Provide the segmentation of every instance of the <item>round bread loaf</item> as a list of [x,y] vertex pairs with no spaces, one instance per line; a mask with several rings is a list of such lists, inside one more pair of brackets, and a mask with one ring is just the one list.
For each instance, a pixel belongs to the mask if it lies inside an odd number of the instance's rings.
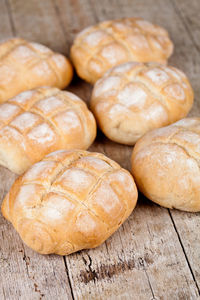
[[52,51],[48,48],[42,45],[33,42],[29,42],[19,38],[13,38],[0,43],[0,103],[5,101],[23,91],[42,86],[50,86],[62,89],[70,83],[73,75],[73,70],[71,64],[67,58],[60,54]]
[[185,118],[169,126],[151,131],[142,137],[135,145],[132,156],[132,171],[138,187],[145,196],[164,207],[170,208],[174,208],[186,211],[195,212],[200,211],[200,126],[200,118]]
[[129,172],[122,168],[116,163],[102,154],[77,150],[75,151],[59,151],[52,153],[39,162],[32,166],[25,174],[18,178],[5,198],[2,207],[2,213],[13,225],[20,235],[23,241],[30,247],[36,251],[43,254],[55,253],[62,255],[66,255],[82,249],[96,247],[105,241],[110,235],[116,231],[119,227],[131,213],[135,206],[137,201],[137,190],[133,178]]
[[53,151],[61,149],[87,149],[92,143],[96,135],[96,123],[92,114],[88,109],[85,103],[75,95],[66,91],[61,91],[56,88],[42,87],[37,89],[24,92],[0,105],[0,164],[6,167],[12,171],[19,174],[23,173],[28,167],[37,161],[41,160],[45,155]]
[[75,66],[77,72],[80,77],[91,83],[95,83],[98,79],[102,77],[105,72],[112,67],[124,62],[132,61],[141,62],[149,62],[154,61],[164,63],[173,52],[173,45],[166,30],[156,25],[154,25],[140,18],[124,18],[122,19],[101,22],[94,26],[89,27],[79,33],[75,39],[71,49],[71,58]]
[[139,63],[129,62],[113,68],[106,73],[101,79],[97,81],[94,87],[91,100],[91,108],[97,120],[98,124],[106,136],[112,140],[124,144],[133,145],[142,135],[150,130],[170,124],[186,116],[193,104],[193,90],[187,78],[182,72],[175,68],[170,66],[166,66],[156,63]]

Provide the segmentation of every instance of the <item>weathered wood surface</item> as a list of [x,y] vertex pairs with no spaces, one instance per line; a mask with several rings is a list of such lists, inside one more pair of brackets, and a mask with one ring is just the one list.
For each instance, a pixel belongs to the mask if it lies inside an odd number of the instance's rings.
[[[82,251],[67,257],[49,256],[38,255],[23,244],[11,225],[0,216],[0,299],[131,299],[135,300],[140,299],[198,299],[200,294],[200,237],[198,233],[200,226],[199,214],[193,214],[176,211],[169,211],[154,204],[145,199],[140,195],[139,203],[131,216],[111,238],[101,246],[96,249]],[[109,0],[47,0],[43,1],[35,0],[0,0],[0,39],[16,35],[45,44],[55,50],[68,55],[70,46],[76,33],[85,27],[102,20],[127,16],[140,16],[159,24],[168,29],[175,44],[175,52],[169,62],[186,72],[190,79],[195,91],[195,104],[190,115],[200,115],[199,86],[200,61],[199,48],[200,22],[199,18],[200,2],[196,0],[189,1],[167,0]],[[131,147],[120,145],[109,141],[99,132],[97,139],[90,150],[104,153],[121,164],[125,168],[130,169],[130,163]],[[68,89],[74,92],[88,102],[90,97],[91,87],[76,77]],[[0,186],[1,200],[14,180],[16,176],[4,168],[0,168]]]

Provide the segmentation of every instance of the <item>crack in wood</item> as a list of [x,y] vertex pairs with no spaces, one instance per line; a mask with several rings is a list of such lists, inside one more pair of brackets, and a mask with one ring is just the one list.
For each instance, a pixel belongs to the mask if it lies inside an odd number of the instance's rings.
[[18,251],[21,253],[22,253],[23,257],[22,258],[25,263],[26,271],[27,274],[30,279],[30,276],[28,266],[30,262],[30,257],[27,257],[25,253],[25,250],[23,245],[22,243],[22,247],[23,249]]
[[172,215],[170,209],[168,209],[168,212],[172,222],[173,226],[178,238],[180,244],[184,255],[189,269],[195,284],[196,285],[199,296],[200,296],[200,289],[199,287],[193,271],[185,250],[184,246],[179,233],[174,220]]
[[100,21],[97,14],[95,8],[94,10],[93,4],[91,0],[89,0],[90,7],[92,8],[94,18],[96,22],[99,22]]
[[88,262],[83,255],[82,259],[86,267],[86,271],[82,271],[86,273],[83,273],[83,279],[84,277],[83,281],[86,283],[87,282],[94,281],[94,284],[97,279],[98,281],[98,275],[96,271],[92,269],[92,259],[90,255],[88,254],[86,254],[88,258],[89,262],[88,264]]
[[[55,11],[58,18],[59,24],[62,31],[65,37],[67,37],[68,33],[66,30],[61,17],[60,14],[59,6],[57,4],[55,0],[51,0],[52,4],[52,7],[53,5]],[[68,44],[68,53],[70,48],[70,47]],[[67,39],[68,38],[65,38],[66,42],[68,42]]]
[[69,284],[71,295],[72,299],[75,300],[75,296],[74,296],[72,284],[71,279],[69,273],[68,265],[67,264],[66,258],[64,255],[63,257],[65,268],[65,269],[67,276]]
[[2,287],[3,297],[4,295],[4,300],[6,300],[6,295],[5,294],[4,287]]
[[94,281],[94,283],[97,281],[104,280],[105,278],[110,279],[114,276],[116,276],[120,274],[122,274],[127,271],[129,271],[135,268],[139,270],[143,270],[145,273],[152,296],[151,300],[158,300],[157,296],[155,296],[151,282],[146,268],[150,263],[153,263],[152,260],[148,260],[148,257],[142,258],[144,257],[139,257],[136,262],[134,258],[134,257],[128,260],[127,262],[124,260],[118,255],[119,262],[116,264],[110,264],[106,265],[104,264],[100,265],[96,271],[92,267],[92,260],[91,256],[87,253],[86,256],[87,254],[88,261],[83,255],[82,259],[86,267],[86,271],[81,270],[80,275],[80,281],[83,281],[86,286],[89,282]]
[[11,7],[9,1],[10,0],[5,0],[5,4],[7,9],[9,19],[11,27],[11,29],[13,36],[16,36],[16,30],[12,14]]
[[[95,271],[92,266],[92,260],[91,256],[87,253],[87,260],[83,255],[82,257],[85,267],[86,265],[86,270],[81,270],[79,275],[80,281],[85,283],[86,284],[87,284],[92,281],[94,282],[102,280],[106,278],[110,279],[114,276],[116,276],[130,270],[135,269],[140,270],[144,270],[145,274],[146,274],[149,285],[152,291],[153,291],[152,285],[151,284],[147,273],[146,268],[148,265],[153,263],[153,261],[149,259],[148,260],[148,256],[144,257],[139,257],[137,261],[136,261],[134,257],[133,257],[127,261],[122,259],[118,254],[118,257],[119,261],[115,264],[101,264]],[[153,298],[154,297],[154,293],[152,293]]]
[[188,26],[185,22],[183,17],[182,16],[181,12],[176,4],[173,0],[170,0],[171,3],[176,13],[182,22],[191,40],[194,45],[194,46],[199,53],[200,51],[200,49],[198,45],[193,37],[193,36]]
[[153,298],[150,299],[153,300],[157,300],[157,298],[155,298],[155,297],[152,285],[150,281],[149,275],[148,275],[146,267],[146,261],[141,257],[140,256],[138,260],[140,265],[144,271],[149,285]]
[[39,300],[40,298],[40,300],[46,295],[40,292],[42,291],[39,289],[37,284],[35,282],[34,284],[34,289],[37,294],[38,292],[40,296]]
[[105,243],[107,254],[108,255],[109,255],[108,244],[107,245],[107,241],[106,239]]
[[22,247],[23,249],[18,252],[22,253],[23,257],[22,258],[25,263],[26,270],[28,277],[33,283],[34,291],[39,294],[39,300],[41,300],[45,295],[46,294],[42,293],[38,286],[39,285],[35,282],[35,278],[33,274],[32,276],[29,271],[30,259],[30,257],[26,255],[24,246],[22,243]]

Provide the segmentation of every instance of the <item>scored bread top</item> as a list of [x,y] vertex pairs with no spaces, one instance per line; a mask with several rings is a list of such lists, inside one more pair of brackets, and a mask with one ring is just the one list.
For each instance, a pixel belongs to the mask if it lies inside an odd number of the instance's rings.
[[40,44],[26,41],[20,38],[13,38],[0,42],[0,102],[3,102],[23,91],[35,88],[43,85],[57,87],[62,89],[68,85],[72,78],[73,72],[72,67],[68,59],[63,55],[54,52],[48,48]]
[[173,52],[173,45],[166,30],[158,26],[139,18],[124,18],[115,20],[102,22],[87,28],[79,33],[75,39],[71,49],[71,57],[79,76],[89,82],[94,83],[110,68],[124,62],[132,61],[141,62],[147,62],[154,61],[164,63]]
[[133,145],[143,134],[152,129],[170,124],[186,116],[190,109],[193,103],[193,90],[185,74],[176,68],[170,66],[166,66],[156,63],[140,63],[128,62],[115,67],[106,72],[104,76],[96,82],[92,93],[91,102],[91,108],[95,115],[101,129],[110,139],[119,142]]
[[96,125],[95,120],[92,114],[87,108],[86,104],[78,96],[66,91],[61,91],[56,88],[42,87],[37,89],[24,92],[0,105],[0,164],[7,167],[11,170],[17,173],[23,173],[30,165],[44,157],[46,154],[59,149],[87,149],[93,141],[96,135]]
[[138,187],[149,199],[163,206],[170,208],[175,208],[191,212],[200,211],[200,118],[185,118],[169,126],[153,130],[144,135],[135,145],[132,156],[132,171]]
[[98,246],[114,232],[125,220],[129,216],[136,204],[137,200],[137,190],[133,178],[129,172],[123,169],[115,162],[100,153],[93,153],[78,150],[80,151],[57,151],[46,156],[42,161],[35,164],[23,175],[18,178],[4,200],[2,208],[2,213],[14,226],[24,241],[28,246],[41,253],[56,253],[61,255],[65,255],[86,248],[92,248]]
[[188,154],[196,160],[199,165],[200,163],[200,146],[199,148],[200,142],[200,118],[185,118],[169,126],[162,128],[154,130],[145,135],[136,145],[134,149],[135,154],[140,151],[145,147],[148,152],[148,147],[150,144],[157,143],[171,144],[175,144],[179,146],[184,149]]

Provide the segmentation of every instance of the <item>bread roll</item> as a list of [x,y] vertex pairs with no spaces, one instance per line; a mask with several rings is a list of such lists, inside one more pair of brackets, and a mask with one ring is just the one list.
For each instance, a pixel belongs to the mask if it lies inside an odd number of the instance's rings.
[[186,116],[190,109],[193,103],[193,91],[189,82],[185,75],[177,69],[170,66],[166,66],[156,63],[137,63],[129,62],[115,67],[107,72],[102,79],[98,80],[94,87],[91,100],[91,108],[95,116],[100,127],[106,136],[112,140],[124,144],[133,145],[142,135],[150,130],[170,124]]
[[139,18],[125,18],[121,19],[101,22],[94,26],[89,27],[79,33],[75,39],[71,49],[71,58],[75,66],[78,75],[85,80],[91,83],[95,83],[98,79],[102,77],[105,72],[112,67],[124,62],[132,61],[141,62],[147,62],[154,61],[164,63],[173,52],[173,45],[166,30],[158,26]]
[[55,87],[62,89],[70,83],[73,73],[72,67],[68,59],[62,55],[54,52],[42,45],[35,43],[26,41],[20,38],[13,38],[0,43],[0,103],[5,101],[23,91],[31,89],[45,85]]
[[195,212],[200,211],[200,125],[200,118],[185,118],[167,127],[153,130],[142,137],[135,145],[132,156],[132,172],[133,174],[139,189],[148,198],[162,206],[169,208],[174,208],[186,211]]
[[39,253],[46,254],[54,253],[62,255],[66,255],[82,249],[96,247],[105,241],[110,235],[116,231],[119,227],[131,213],[136,204],[137,198],[137,190],[133,178],[129,172],[122,168],[116,163],[102,154],[78,150],[76,151],[58,151],[46,156],[42,161],[35,164],[23,175],[18,178],[5,198],[2,207],[2,213],[13,225],[20,235],[23,241],[30,247]]
[[41,87],[37,89],[24,92],[0,105],[0,164],[14,172],[20,174],[26,170],[31,165],[37,161],[41,160],[46,154],[59,149],[87,149],[92,143],[96,135],[96,125],[95,120],[92,114],[87,108],[86,104],[79,98],[70,92],[62,91],[56,88]]

